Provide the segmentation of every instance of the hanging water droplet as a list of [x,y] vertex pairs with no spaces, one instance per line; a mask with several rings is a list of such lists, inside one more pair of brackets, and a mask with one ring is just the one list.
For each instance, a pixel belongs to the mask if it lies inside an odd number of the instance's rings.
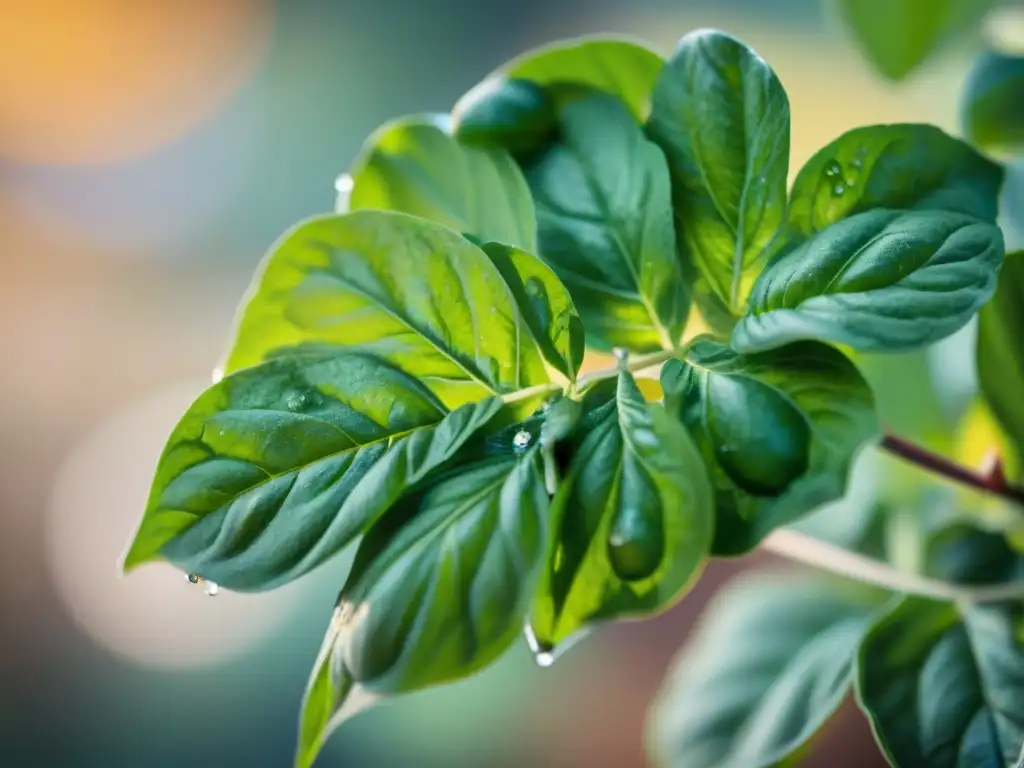
[[206,580],[204,584],[204,593],[208,596],[212,597],[217,595],[220,589],[218,584],[212,581]]
[[613,348],[613,355],[617,360],[621,362],[625,362],[628,358],[628,350],[620,347]]
[[224,377],[224,372],[222,368],[218,367],[213,369],[212,376],[212,383],[215,384],[219,383]]
[[841,172],[841,166],[834,160],[832,160],[827,163],[824,171],[826,176],[833,177],[838,176]]
[[192,584],[198,584],[203,580],[197,574],[189,573],[185,577],[188,582]]
[[520,430],[513,436],[513,445],[517,451],[523,451],[528,447],[532,439],[531,433],[525,430]]
[[540,667],[545,668],[551,667],[554,664],[555,658],[553,654],[545,651],[538,652],[534,656],[535,663]]
[[832,189],[832,194],[835,196],[842,196],[846,190],[846,186],[842,183],[836,183]]
[[556,660],[556,656],[552,649],[541,644],[530,624],[526,623],[524,627],[524,633],[528,647],[534,658],[535,663],[542,668],[547,668],[552,666]]

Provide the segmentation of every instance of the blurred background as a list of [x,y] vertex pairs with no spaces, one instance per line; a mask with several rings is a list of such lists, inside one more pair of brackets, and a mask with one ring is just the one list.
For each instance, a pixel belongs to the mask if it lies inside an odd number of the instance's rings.
[[[956,96],[970,60],[969,47],[949,51],[897,86],[872,73],[817,0],[373,0],[0,0],[0,767],[5,768],[225,768],[290,765],[299,701],[346,566],[341,561],[275,594],[208,598],[169,567],[153,564],[122,580],[117,565],[143,507],[154,463],[174,422],[209,381],[238,301],[259,258],[279,234],[299,218],[333,209],[335,176],[347,167],[367,133],[389,118],[417,111],[443,111],[493,68],[528,47],[580,33],[611,31],[640,35],[668,54],[677,38],[695,27],[716,26],[748,41],[774,66],[791,96],[794,168],[846,128],[875,122],[930,121],[956,133]],[[588,639],[551,669],[536,669],[523,644],[497,667],[461,685],[432,690],[362,715],[337,734],[323,754],[322,766],[508,766],[628,768],[643,766],[642,727],[645,708],[709,596],[739,568],[766,565],[767,556],[715,564],[692,596],[659,620],[614,627]],[[979,461],[991,438],[983,419],[952,433],[946,427],[972,411],[971,328],[892,374],[891,360],[867,361],[891,420],[912,430],[940,422],[931,441],[954,440],[957,450]],[[807,764],[881,766],[866,727],[851,707],[826,731]]]

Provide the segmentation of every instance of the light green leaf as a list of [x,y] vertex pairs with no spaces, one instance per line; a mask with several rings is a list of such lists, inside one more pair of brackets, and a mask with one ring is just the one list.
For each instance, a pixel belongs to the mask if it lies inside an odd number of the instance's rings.
[[531,628],[541,648],[548,651],[592,623],[654,614],[665,610],[679,600],[701,571],[712,537],[712,498],[704,466],[686,431],[657,404],[647,404],[630,373],[621,371],[616,379],[591,389],[583,403],[588,412],[582,419],[573,442],[567,474],[553,502],[551,547],[531,614]]
[[861,52],[880,73],[891,80],[900,80],[929,58],[952,33],[960,33],[974,25],[991,4],[988,0],[833,0],[839,16],[848,28]]
[[973,64],[965,84],[960,104],[961,120],[967,139],[985,150],[1009,154],[1019,154],[1024,147],[1024,56],[1015,56],[993,51],[986,51],[979,55]]
[[919,124],[870,125],[848,131],[816,153],[799,172],[792,188],[787,225],[800,237],[806,238],[847,217],[876,208],[952,211],[995,222],[1003,173],[1001,167],[977,153],[974,149],[933,126]]
[[652,763],[660,768],[767,768],[785,763],[799,753],[839,707],[851,687],[856,649],[878,600],[863,593],[804,576],[757,574],[738,577],[713,600],[695,637],[675,661],[647,718],[647,744]]
[[660,375],[667,409],[687,426],[707,464],[716,493],[716,531],[713,554],[734,555],[751,551],[772,529],[794,522],[820,505],[844,495],[851,464],[860,448],[879,434],[872,393],[854,365],[835,348],[816,342],[797,343],[764,353],[743,355],[711,340],[697,340],[683,358],[667,362]]
[[521,247],[530,252],[536,252],[536,225],[530,193],[515,161],[505,151],[467,146],[451,135],[448,115],[425,115],[396,120],[381,127],[367,141],[352,167],[353,186],[349,202],[349,209],[380,209],[404,212],[436,222],[456,231],[473,235],[481,240],[491,240]]
[[162,556],[180,568],[231,589],[243,591],[266,590],[295,579],[338,553],[402,496],[409,487],[450,462],[464,445],[496,416],[502,403],[495,397],[449,412],[421,383],[384,362],[356,353],[281,358],[225,377],[199,397],[174,430],[160,460],[143,520],[125,561],[126,570]]
[[785,215],[790,133],[789,99],[772,69],[752,50],[734,38],[713,30],[700,30],[685,36],[657,80],[648,132],[666,154],[672,178],[677,227],[688,259],[695,269],[694,294],[703,313],[738,316],[743,313],[746,297],[761,266],[759,258],[774,236]]
[[[510,80],[531,83],[545,90],[549,87],[570,84],[596,89],[619,98],[627,105],[637,122],[643,123],[650,111],[650,100],[655,81],[664,63],[662,57],[640,40],[625,36],[585,36],[559,41],[524,53],[496,70],[482,83],[464,96],[453,110],[456,134],[461,136],[463,116],[474,113],[483,115],[476,103],[497,97],[515,107],[532,116],[545,113],[535,92],[517,85],[509,92],[502,81]],[[474,119],[471,123],[477,131],[482,121]],[[494,110],[493,116],[505,114],[502,110]],[[505,124],[505,118],[494,122]]]
[[999,276],[997,288],[993,299],[980,310],[977,349],[977,366],[981,392],[1005,432],[1016,448],[1018,460],[1024,459],[1024,251],[1008,255]]
[[519,271],[524,286],[536,285],[546,291],[549,305],[544,311],[549,335],[539,339],[535,335],[538,296],[531,297],[532,308],[517,305],[517,285],[511,286],[488,252],[441,225],[400,213],[367,210],[313,218],[293,229],[269,252],[237,323],[235,338],[225,369],[231,371],[253,365],[269,357],[342,347],[369,351],[422,381],[447,407],[550,383],[549,367],[573,379],[583,350],[579,322],[570,300],[553,276],[538,277],[547,269],[522,251],[506,259]]
[[[869,717],[878,741],[892,764],[941,768],[1007,768],[1015,763],[1024,742],[1024,613],[1019,603],[958,606],[952,603],[908,596],[879,619],[866,636],[859,656],[857,690],[859,703]],[[961,583],[988,584],[1024,578],[1023,562],[1012,554],[1000,536],[972,530],[961,524],[944,531],[929,547],[929,572],[937,577]]]
[[690,308],[676,251],[669,177],[663,153],[645,138],[643,132],[619,100],[603,94],[593,94],[566,104],[561,111],[561,141],[549,149],[526,173],[537,207],[541,254],[568,288],[582,316],[590,345],[606,349],[617,346],[643,352],[678,345]]
[[751,294],[748,312],[733,330],[732,345],[742,353],[774,348],[795,340],[816,338],[865,350],[904,351],[936,342],[962,328],[992,295],[1003,256],[1003,238],[998,226],[969,216],[941,211],[896,211],[879,209],[858,214],[835,224],[773,262],[759,278]]
[[519,637],[545,547],[548,500],[535,448],[520,456],[494,456],[430,487],[421,497],[396,507],[366,535],[342,593],[304,701],[297,766],[307,768],[332,730],[351,712],[350,702],[363,691],[375,696],[400,694],[467,677],[496,660]]

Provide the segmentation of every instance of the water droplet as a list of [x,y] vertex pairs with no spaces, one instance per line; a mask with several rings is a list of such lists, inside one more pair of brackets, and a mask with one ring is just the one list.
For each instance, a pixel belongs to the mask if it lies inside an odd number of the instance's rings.
[[347,173],[338,176],[335,181],[335,190],[340,193],[350,193],[354,187],[354,179]]
[[192,584],[198,584],[203,580],[197,574],[189,573],[185,577],[188,582]]
[[853,187],[856,183],[856,179],[855,178],[847,177],[845,180],[846,187],[849,188]]
[[841,183],[837,183],[832,189],[833,196],[842,196],[846,190],[845,184]]
[[212,597],[217,595],[220,589],[218,584],[212,581],[206,580],[204,584],[204,593],[208,596]]
[[535,298],[541,297],[546,294],[546,290],[542,280],[536,277],[530,277],[525,282],[525,289],[528,295]]
[[219,432],[219,436],[223,437],[226,434],[224,430],[220,430]]
[[860,170],[863,166],[863,160],[859,157],[853,159],[850,164],[851,168]]
[[625,362],[628,358],[628,350],[620,347],[613,348],[613,354],[616,359],[621,362]]
[[293,390],[286,395],[285,404],[288,409],[294,411],[302,409],[306,404],[308,399],[305,393],[297,390]]
[[525,430],[520,430],[513,436],[513,446],[519,451],[525,450],[529,445],[532,439],[531,433]]
[[222,368],[218,367],[213,369],[212,376],[212,383],[215,384],[219,383],[224,377],[224,372]]
[[556,656],[552,649],[541,644],[530,624],[526,623],[524,627],[524,634],[530,651],[533,655],[536,664],[542,668],[548,668],[552,666],[556,660]]
[[542,668],[547,668],[553,666],[555,659],[554,654],[546,651],[541,651],[534,654],[534,659],[537,665]]
[[826,176],[833,177],[838,176],[841,172],[841,166],[834,160],[832,160],[827,163],[824,171]]

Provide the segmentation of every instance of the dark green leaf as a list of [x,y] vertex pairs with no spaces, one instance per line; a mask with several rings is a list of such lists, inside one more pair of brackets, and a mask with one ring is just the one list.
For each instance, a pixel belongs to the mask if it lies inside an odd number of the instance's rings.
[[985,51],[977,57],[968,75],[961,98],[960,110],[961,120],[967,139],[977,146],[996,153],[1019,154],[1024,148],[1024,56],[1016,56],[994,51]]
[[[909,596],[880,618],[866,636],[860,653],[857,686],[858,697],[887,756],[894,765],[942,768],[1006,768],[1015,764],[1024,741],[1024,612],[1019,602],[964,606]],[[962,583],[982,584],[1024,578],[1024,563],[1009,551],[1001,537],[954,525],[930,545],[929,572],[937,577]]]
[[584,320],[590,345],[606,349],[618,346],[640,351],[675,347],[681,338],[689,306],[675,246],[668,172],[662,152],[645,138],[643,132],[618,99],[602,94],[593,94],[566,104],[561,111],[562,142],[552,146],[526,174],[536,201],[541,254],[567,286]]
[[648,748],[654,765],[664,768],[757,768],[781,765],[804,747],[840,705],[851,687],[856,650],[877,602],[856,591],[842,590],[819,579],[796,576],[770,576],[760,573],[740,577],[719,594],[709,609],[698,633],[674,664],[648,717]]
[[366,535],[343,590],[304,701],[297,766],[308,767],[330,732],[349,714],[351,699],[362,691],[375,695],[399,694],[466,677],[492,663],[520,634],[545,546],[548,498],[545,492],[536,449],[521,456],[492,458],[431,487],[408,509],[397,507]]
[[[579,336],[581,327],[568,296],[544,266],[521,251],[510,252],[504,262],[520,272],[511,285],[491,254],[439,224],[399,213],[365,210],[313,218],[290,231],[269,253],[238,322],[235,340],[225,368],[230,371],[252,365],[272,356],[341,347],[366,349],[420,380],[448,407],[549,383],[548,365],[573,379],[584,347]],[[528,308],[517,304],[518,282],[537,288]],[[534,335],[541,315],[548,334],[542,339]],[[545,292],[549,306],[539,307]]]
[[620,372],[616,383],[593,389],[584,405],[590,412],[581,420],[567,474],[553,502],[551,548],[531,614],[531,627],[540,647],[549,650],[591,623],[658,613],[673,605],[694,581],[705,560],[712,535],[712,498],[704,466],[685,429],[666,414],[660,405],[647,403],[629,372]]
[[572,433],[582,417],[584,408],[583,403],[568,397],[563,397],[553,402],[545,415],[541,431],[541,441],[544,446],[551,447],[568,438]]
[[966,214],[988,221],[995,221],[1003,173],[1000,166],[983,157],[966,144],[929,125],[896,124],[861,127],[847,132],[815,154],[799,172],[792,189],[788,218],[789,227],[801,237],[806,238],[849,216],[876,208],[930,210],[943,210]]
[[412,486],[446,463],[497,414],[502,402],[495,397],[449,412],[421,383],[381,361],[352,352],[332,355],[310,355],[274,360],[223,378],[196,401],[173,432],[161,457],[144,517],[124,564],[128,569],[162,555],[182,569],[232,589],[247,591],[270,589],[308,572],[347,546]]
[[881,74],[893,80],[902,79],[931,55],[951,33],[960,32],[974,24],[983,14],[990,3],[986,0],[833,0],[841,18],[852,34],[862,53]]
[[716,533],[713,552],[719,555],[742,554],[754,548],[771,530],[793,522],[826,502],[840,498],[844,494],[852,460],[860,448],[879,434],[872,393],[853,364],[837,350],[817,342],[801,342],[760,354],[739,354],[714,341],[697,340],[682,360],[670,360],[664,367],[661,376],[667,410],[681,419],[693,436],[710,471],[716,491]]
[[[650,111],[650,100],[655,81],[664,63],[663,59],[641,41],[623,36],[583,37],[559,41],[525,53],[502,66],[462,99],[454,110],[457,135],[462,131],[460,116],[469,113],[476,101],[490,98],[505,86],[495,84],[508,79],[530,82],[543,88],[568,84],[584,86],[618,97],[627,105],[637,122],[643,122]],[[545,114],[534,94],[524,91],[521,86],[514,86],[516,99],[527,108],[523,111],[531,117]],[[472,127],[479,129],[481,121],[475,120]]]
[[731,344],[743,353],[769,349],[800,339],[818,338],[864,350],[908,350],[938,341],[963,327],[992,295],[1003,256],[1003,237],[997,226],[963,214],[927,210],[913,211],[873,210],[842,220],[776,260],[762,273],[751,294],[748,312],[735,327]]
[[458,103],[452,115],[455,132],[459,140],[471,145],[505,150],[519,156],[537,151],[556,135],[557,119],[554,98],[541,86],[528,80],[514,80],[499,76],[487,80]]
[[737,40],[716,31],[701,30],[685,36],[657,81],[648,131],[654,141],[665,151],[671,172],[678,233],[695,271],[694,292],[702,311],[739,316],[761,264],[758,258],[773,238],[785,215],[790,133],[789,99],[773,71],[756,53]]
[[1019,457],[1024,459],[1024,251],[1008,255],[999,277],[997,290],[992,300],[980,310],[977,350],[977,361],[980,389],[1001,426],[1015,446]]
[[401,119],[384,125],[367,140],[351,171],[353,186],[349,200],[349,210],[376,209],[400,211],[436,222],[456,231],[470,234],[482,240],[494,240],[536,252],[536,225],[530,193],[517,165],[507,153],[497,149],[483,149],[465,145],[450,134],[449,121],[447,115],[426,115]]

